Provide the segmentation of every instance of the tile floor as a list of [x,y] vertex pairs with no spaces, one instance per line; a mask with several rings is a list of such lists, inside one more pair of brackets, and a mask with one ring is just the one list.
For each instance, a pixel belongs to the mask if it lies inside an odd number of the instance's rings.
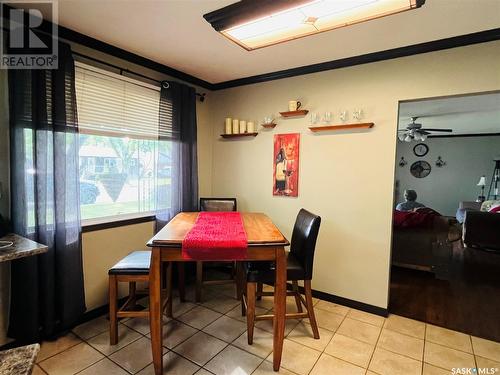
[[[500,344],[394,315],[384,318],[324,301],[314,300],[321,338],[314,341],[308,321],[291,320],[287,322],[281,373],[303,375],[351,374],[406,375],[418,374],[431,375],[452,374],[452,368],[489,368],[488,374],[500,373]],[[261,375],[272,374],[272,325],[266,321],[260,321],[255,329],[253,346],[247,345],[245,317],[241,317],[239,302],[234,299],[234,290],[230,284],[205,288],[203,304],[173,302],[174,320],[165,318],[164,367],[168,374],[182,375],[197,374],[243,375],[248,374]],[[137,319],[122,320],[120,324],[118,345],[109,346],[108,321],[104,316],[74,328],[72,332],[56,341],[43,343],[34,374],[63,375],[67,374],[102,375],[153,374],[148,321]],[[265,297],[259,304],[258,313],[264,313],[272,307],[272,297]],[[291,297],[286,308],[294,309],[294,301]]]

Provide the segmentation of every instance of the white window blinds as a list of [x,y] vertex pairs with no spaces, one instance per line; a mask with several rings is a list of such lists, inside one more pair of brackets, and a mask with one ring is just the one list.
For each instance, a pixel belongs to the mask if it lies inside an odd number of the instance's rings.
[[[159,87],[157,87],[88,66],[77,62],[75,76],[79,133],[125,137],[143,139],[158,139],[159,113],[159,104],[160,96]],[[162,120],[166,120],[163,116],[171,116],[171,110],[166,113],[162,113]],[[165,121],[171,124],[171,117]]]

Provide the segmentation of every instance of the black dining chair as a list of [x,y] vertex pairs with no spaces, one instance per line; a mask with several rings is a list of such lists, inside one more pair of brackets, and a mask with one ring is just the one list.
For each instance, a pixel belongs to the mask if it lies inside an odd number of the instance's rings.
[[[228,269],[231,276],[231,279],[216,279],[204,280],[204,262],[200,261],[196,261],[196,302],[201,302],[202,286],[205,284],[217,285],[218,284],[236,283],[236,275],[235,262],[210,262],[216,266],[222,266]],[[200,203],[199,207],[200,211],[220,212],[225,211],[237,211],[237,203],[236,198],[200,198]],[[240,298],[239,288],[237,288],[237,298]]]
[[[302,208],[297,216],[293,230],[290,250],[287,254],[287,281],[292,281],[292,291],[287,292],[287,296],[294,296],[297,308],[297,313],[286,313],[286,319],[309,318],[314,338],[319,340],[319,332],[313,309],[311,283],[313,272],[313,266],[315,247],[321,221],[320,217]],[[255,321],[272,319],[274,315],[255,315],[256,299],[262,296],[273,296],[275,292],[263,292],[261,284],[275,285],[275,267],[273,262],[250,262],[245,265],[246,281],[247,288],[242,299],[242,310],[247,315],[248,343],[252,345],[254,325]],[[299,279],[304,281],[304,298],[299,290],[298,283]],[[303,312],[302,305],[304,305],[307,312]]]

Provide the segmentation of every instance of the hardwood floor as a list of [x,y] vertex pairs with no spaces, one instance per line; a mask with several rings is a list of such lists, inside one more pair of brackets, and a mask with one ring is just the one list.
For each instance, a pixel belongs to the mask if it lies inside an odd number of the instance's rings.
[[465,248],[457,241],[454,245],[450,276],[450,280],[438,280],[430,273],[396,267],[392,267],[391,276],[389,312],[399,315],[495,341],[500,341],[500,253],[491,253],[481,250]]

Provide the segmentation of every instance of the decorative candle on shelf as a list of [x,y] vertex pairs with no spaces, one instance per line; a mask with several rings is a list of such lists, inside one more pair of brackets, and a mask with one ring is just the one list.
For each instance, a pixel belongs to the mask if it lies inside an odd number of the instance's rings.
[[232,118],[226,118],[225,121],[225,134],[231,134],[232,132]]
[[247,131],[247,124],[245,120],[240,120],[239,123],[239,133],[242,134],[246,133]]
[[255,131],[255,126],[253,121],[249,121],[247,124],[247,132],[250,133],[254,133]]
[[232,122],[232,134],[238,134],[239,132],[239,120],[237,119],[233,119]]

